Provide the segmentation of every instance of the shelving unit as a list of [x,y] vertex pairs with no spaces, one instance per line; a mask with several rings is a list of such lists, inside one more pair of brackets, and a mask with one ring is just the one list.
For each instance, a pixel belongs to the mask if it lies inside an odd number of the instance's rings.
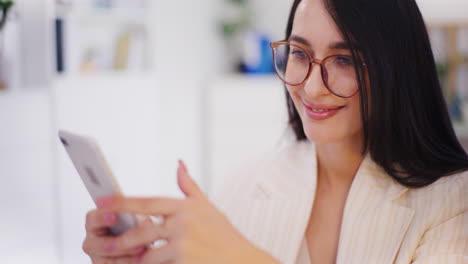
[[459,40],[462,30],[468,29],[468,21],[464,22],[442,23],[434,24],[430,24],[428,28],[430,32],[435,30],[442,31],[446,37],[446,42],[445,44],[447,53],[446,54],[446,61],[448,70],[446,84],[447,90],[447,94],[448,98],[452,98],[457,90],[457,75],[460,67],[464,65],[468,65],[468,53],[463,55],[459,48],[460,44]]
[[[468,149],[468,79],[464,81],[462,77],[468,76],[468,20],[466,21],[458,21],[439,23],[432,23],[427,26],[429,30],[437,63],[442,67],[445,73],[441,81],[449,108],[451,112],[455,130],[463,145]],[[459,114],[454,114],[454,109],[458,110]]]
[[106,72],[144,72],[151,68],[149,52],[150,41],[149,16],[147,0],[131,1],[120,1],[116,0],[100,1],[96,0],[80,1],[75,0],[57,3],[57,17],[63,21],[64,27],[63,37],[65,35],[63,55],[66,75],[99,74]]

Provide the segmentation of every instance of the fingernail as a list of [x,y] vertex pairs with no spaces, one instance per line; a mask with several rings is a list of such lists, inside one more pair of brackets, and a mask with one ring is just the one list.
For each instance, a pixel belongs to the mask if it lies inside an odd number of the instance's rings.
[[185,173],[187,173],[187,169],[184,162],[182,161],[180,161],[180,165],[182,169]]
[[111,241],[109,242],[104,246],[104,250],[107,252],[112,252],[115,248],[115,241]]
[[105,223],[111,225],[115,223],[116,221],[116,215],[113,213],[106,213],[104,216]]
[[99,208],[104,208],[109,207],[111,206],[113,201],[113,197],[111,196],[105,196],[107,197],[102,197],[96,200],[96,203]]

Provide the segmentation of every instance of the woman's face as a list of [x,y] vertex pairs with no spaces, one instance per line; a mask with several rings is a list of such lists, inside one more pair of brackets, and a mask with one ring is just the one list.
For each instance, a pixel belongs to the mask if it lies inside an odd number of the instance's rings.
[[[337,143],[348,140],[353,140],[362,136],[362,123],[360,113],[360,103],[359,92],[349,98],[342,98],[334,95],[327,89],[322,79],[320,68],[319,64],[312,64],[314,65],[309,79],[303,84],[298,86],[287,86],[288,91],[302,120],[304,131],[308,139],[316,143]],[[344,42],[343,38],[335,23],[328,13],[323,4],[322,0],[303,0],[299,5],[296,13],[291,36],[289,40],[292,43],[307,44],[310,54],[313,58],[321,60],[330,55],[351,55],[351,52],[344,47],[346,45],[336,45]]]

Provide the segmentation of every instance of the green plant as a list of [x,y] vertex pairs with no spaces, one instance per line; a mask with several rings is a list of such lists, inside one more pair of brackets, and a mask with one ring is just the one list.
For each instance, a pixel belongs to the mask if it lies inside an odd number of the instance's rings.
[[248,5],[248,0],[225,0],[225,2],[230,8],[234,8],[240,10],[240,16],[233,20],[227,21],[223,21],[221,24],[221,32],[225,39],[229,39],[238,33],[247,28],[251,25],[251,16],[250,11]]
[[3,29],[6,23],[9,11],[14,4],[13,1],[9,0],[0,0],[0,31]]
[[437,62],[436,65],[440,83],[441,83],[441,87],[446,98],[448,100],[450,96],[449,93],[447,85],[447,80],[449,69],[450,66],[449,66],[448,62]]

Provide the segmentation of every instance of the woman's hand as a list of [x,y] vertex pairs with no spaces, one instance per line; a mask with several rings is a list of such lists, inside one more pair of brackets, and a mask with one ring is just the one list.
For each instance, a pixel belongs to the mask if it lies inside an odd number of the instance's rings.
[[147,241],[147,243],[141,244],[141,240],[136,241],[132,238],[152,227],[154,228],[154,224],[152,220],[147,217],[141,216],[137,217],[139,224],[134,228],[117,237],[110,234],[108,228],[117,223],[117,217],[115,212],[107,209],[96,209],[89,212],[86,217],[86,237],[83,244],[83,249],[90,257],[93,264],[129,264],[138,263],[142,254],[146,251],[146,246],[143,246],[151,243],[153,241]]
[[[90,239],[94,244],[84,248],[89,255],[92,250],[97,248],[94,263],[99,264],[103,257],[110,257],[105,263],[142,263],[146,264],[169,263],[207,264],[212,263],[277,263],[274,259],[255,247],[240,234],[230,223],[227,219],[206,197],[196,184],[190,177],[184,164],[180,161],[177,173],[179,186],[187,199],[157,198],[126,198],[119,196],[106,197],[97,201],[103,213],[99,212],[100,216],[95,216],[100,219],[105,219],[105,214],[111,212],[123,212],[164,217],[164,222],[159,226],[149,220],[118,237],[108,237],[104,240]],[[168,243],[158,248],[145,249],[145,245],[154,241],[163,239]],[[101,221],[101,225],[97,227],[108,226]],[[95,233],[91,231],[92,237],[96,237]],[[97,230],[92,226],[90,230]],[[117,260],[122,262],[111,262]]]

